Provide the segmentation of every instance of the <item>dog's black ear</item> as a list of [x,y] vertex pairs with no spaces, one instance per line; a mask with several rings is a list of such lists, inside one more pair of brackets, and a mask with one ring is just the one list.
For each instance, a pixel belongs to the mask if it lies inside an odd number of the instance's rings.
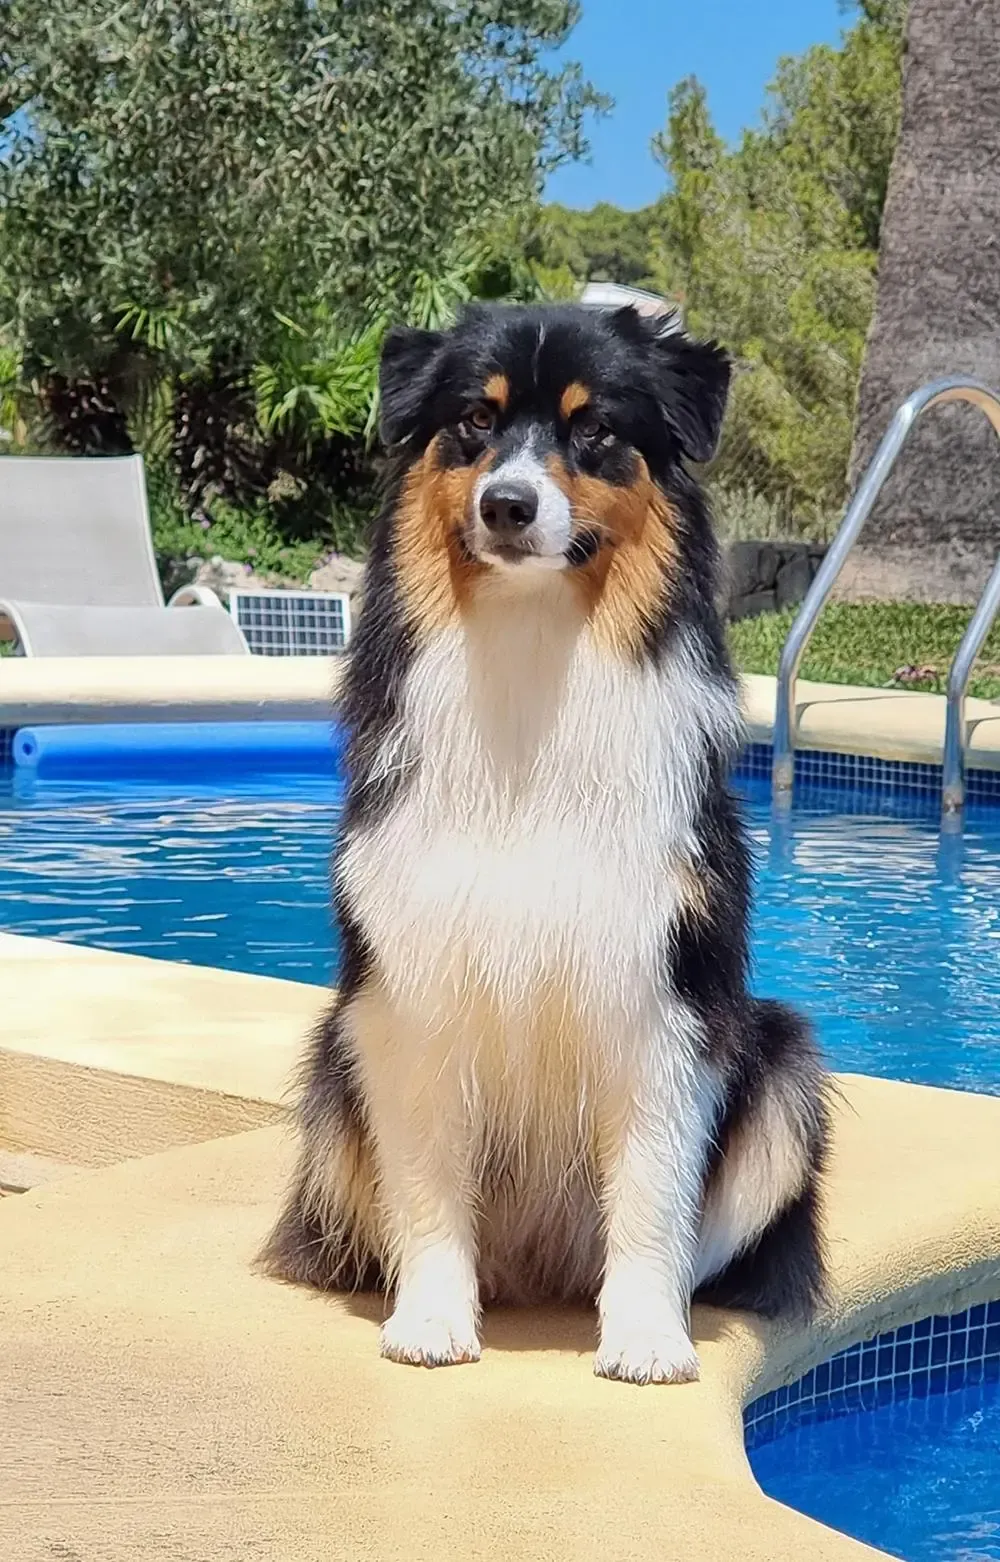
[[676,310],[656,316],[641,315],[631,304],[612,313],[612,323],[618,335],[634,346],[641,347],[652,369],[652,387],[664,416],[683,454],[696,463],[708,462],[716,451],[727,401],[731,372],[730,357],[714,342],[699,342],[684,334]]
[[379,374],[380,424],[383,442],[390,447],[403,442],[415,432],[422,407],[433,390],[442,355],[444,333],[395,326],[387,333],[382,350]]
[[665,418],[677,440],[683,454],[696,463],[706,463],[712,459],[717,449],[727,402],[731,375],[731,362],[727,353],[715,342],[697,342],[674,328],[657,332],[652,348],[654,388]]

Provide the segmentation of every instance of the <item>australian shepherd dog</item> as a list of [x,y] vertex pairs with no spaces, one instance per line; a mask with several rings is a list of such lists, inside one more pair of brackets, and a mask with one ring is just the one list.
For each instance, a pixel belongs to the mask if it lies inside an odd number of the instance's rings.
[[324,1288],[386,1288],[392,1299],[380,1338],[385,1357],[430,1366],[478,1359],[483,1305],[572,1298],[598,1302],[597,1373],[640,1384],[691,1381],[699,1371],[688,1320],[692,1295],[769,1315],[810,1312],[823,1288],[817,1199],[827,1128],[824,1073],[806,1027],[790,1010],[747,991],[748,846],[726,779],[741,737],[737,694],[716,606],[717,553],[705,500],[689,467],[714,455],[727,397],[730,363],[717,345],[694,342],[671,319],[557,307],[471,307],[451,331],[392,330],[380,366],[381,427],[389,458],[385,503],[373,535],[360,618],[342,692],[349,786],[333,872],[343,956],[339,990],[311,1045],[299,1108],[300,1160],[293,1188],[261,1261],[270,1274]]

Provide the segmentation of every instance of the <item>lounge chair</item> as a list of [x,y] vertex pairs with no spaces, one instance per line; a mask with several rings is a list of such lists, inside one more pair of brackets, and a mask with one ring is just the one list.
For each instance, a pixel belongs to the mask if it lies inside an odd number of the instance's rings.
[[153,551],[142,459],[138,456],[102,458],[0,456],[0,619],[8,620],[26,656],[134,656],[204,654],[250,654],[243,635],[214,592],[205,587],[185,586],[165,605]]

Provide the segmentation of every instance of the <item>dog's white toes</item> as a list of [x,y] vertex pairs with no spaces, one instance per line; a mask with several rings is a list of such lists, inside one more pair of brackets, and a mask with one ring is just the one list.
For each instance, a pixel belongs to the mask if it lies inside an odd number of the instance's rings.
[[397,1308],[383,1326],[381,1333],[381,1355],[398,1363],[433,1367],[479,1361],[481,1349],[473,1320],[418,1314],[406,1308]]
[[643,1385],[693,1382],[699,1377],[699,1361],[691,1341],[684,1332],[653,1328],[637,1328],[622,1330],[605,1325],[595,1363],[595,1374],[606,1378]]

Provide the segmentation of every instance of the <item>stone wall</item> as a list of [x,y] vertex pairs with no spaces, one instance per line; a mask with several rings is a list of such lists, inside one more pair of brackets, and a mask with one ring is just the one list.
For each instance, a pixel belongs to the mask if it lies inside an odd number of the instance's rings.
[[797,606],[802,602],[826,552],[822,545],[808,543],[748,541],[731,544],[727,553],[724,593],[727,618],[735,620]]

